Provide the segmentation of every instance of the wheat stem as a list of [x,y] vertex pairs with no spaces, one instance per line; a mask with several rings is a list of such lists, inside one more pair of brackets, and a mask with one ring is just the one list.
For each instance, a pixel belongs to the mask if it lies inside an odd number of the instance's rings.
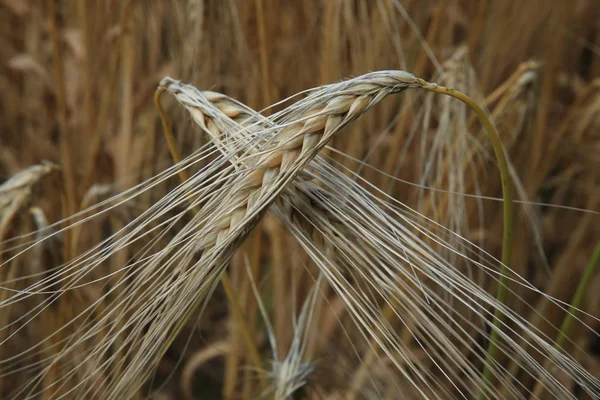
[[[154,99],[155,106],[159,114],[163,130],[164,135],[173,161],[176,164],[180,163],[182,159],[177,148],[176,142],[166,115],[161,104],[160,99],[164,91],[163,87],[159,86],[155,92]],[[184,182],[188,180],[189,178],[185,170],[182,167],[178,172],[181,181]],[[193,210],[197,213],[199,210],[196,206]]]
[[[53,58],[55,83],[55,95],[56,99],[60,132],[60,155],[64,180],[64,186],[65,198],[63,211],[65,216],[76,214],[76,191],[75,180],[73,176],[74,167],[72,157],[72,142],[68,122],[68,114],[65,85],[64,80],[64,68],[62,54],[62,38],[60,28],[58,24],[58,17],[57,0],[49,0],[48,5],[50,16],[50,29],[53,42]],[[65,231],[64,255],[65,259],[70,259],[74,251],[74,245],[71,231]]]
[[[503,231],[502,254],[498,291],[496,297],[499,302],[504,303],[508,292],[508,275],[511,258],[513,229],[512,195],[511,182],[507,158],[498,133],[482,108],[470,97],[460,92],[419,79],[423,89],[453,97],[463,102],[475,112],[486,131],[493,147],[501,177],[503,197]],[[494,326],[491,332],[483,375],[488,385],[492,384],[493,371],[490,366],[492,362],[496,360],[498,349],[499,331],[502,325],[503,313],[498,307],[494,312]],[[487,389],[483,387],[478,398],[483,398]]]
[[587,288],[592,276],[600,264],[600,241],[599,241],[591,258],[587,265],[583,275],[579,283],[568,311],[563,320],[561,325],[560,330],[555,342],[555,347],[558,351],[562,346],[567,338],[567,335],[570,329],[571,325],[586,292]]
[[120,137],[118,138],[119,150],[117,161],[117,172],[121,178],[126,178],[130,172],[130,151],[132,145],[134,117],[133,104],[133,85],[134,51],[135,47],[132,26],[132,20],[135,10],[135,6],[134,1],[130,0],[123,4],[123,20],[121,42],[121,90],[122,101],[121,106],[121,128]]

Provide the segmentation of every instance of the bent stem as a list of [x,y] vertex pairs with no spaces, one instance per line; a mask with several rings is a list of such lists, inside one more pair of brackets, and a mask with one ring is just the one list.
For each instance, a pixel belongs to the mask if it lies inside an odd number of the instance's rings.
[[[260,355],[252,337],[249,327],[245,321],[241,306],[238,300],[235,296],[235,292],[227,271],[223,271],[221,275],[220,280],[229,303],[230,309],[232,311],[235,324],[241,331],[242,336],[246,346],[250,354],[250,357],[257,371],[263,371],[262,364]],[[164,88],[160,87],[156,90],[154,97],[155,106],[158,111],[169,150],[174,163],[177,164],[181,162],[181,157],[176,146],[176,142],[167,118],[160,101],[160,97],[165,92]],[[176,329],[172,337],[172,340],[182,328],[193,311],[200,303],[202,296],[200,296],[198,301],[190,311],[188,315]],[[185,170],[181,169],[178,173],[182,183],[188,180],[189,176]],[[263,390],[267,390],[268,386],[263,376],[259,373],[259,377]],[[199,211],[199,207],[195,206],[192,211],[197,214]]]
[[[450,96],[462,101],[474,111],[487,132],[493,147],[501,177],[503,200],[503,232],[502,253],[499,282],[496,298],[500,303],[504,303],[507,295],[508,289],[507,285],[512,246],[513,226],[512,199],[512,191],[507,158],[498,133],[482,108],[470,97],[460,92],[423,80],[417,79],[425,90]],[[499,334],[503,321],[503,314],[500,308],[495,308],[494,313],[494,325],[491,331],[483,373],[486,384],[480,391],[479,398],[484,398],[488,386],[492,385],[493,372],[490,365],[497,358]]]

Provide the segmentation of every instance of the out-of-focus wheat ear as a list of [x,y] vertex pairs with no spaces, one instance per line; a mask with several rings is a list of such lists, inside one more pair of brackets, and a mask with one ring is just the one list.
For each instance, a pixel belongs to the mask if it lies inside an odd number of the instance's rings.
[[532,60],[521,63],[506,81],[505,81],[490,94],[485,98],[485,102],[486,106],[490,106],[502,97],[502,95],[508,91],[513,91],[518,82],[526,72],[537,71],[542,65],[540,61]]
[[57,165],[48,163],[29,167],[19,172],[10,178],[0,186],[0,262],[3,261],[3,256],[6,251],[5,247],[14,240],[9,239],[9,231],[18,215],[29,203],[33,194],[34,187],[46,177],[50,174],[61,169]]
[[301,312],[296,321],[293,322],[294,332],[292,342],[287,354],[283,361],[273,359],[273,369],[270,375],[274,382],[274,398],[282,400],[294,398],[295,394],[300,391],[308,385],[311,374],[314,372],[315,364],[309,360],[305,359],[308,337],[314,319],[312,315],[315,311],[316,301],[321,285],[323,275],[320,273],[315,282],[302,307]]
[[[0,220],[0,246],[4,246],[7,238],[7,232],[14,219],[24,206],[25,207],[32,194],[33,187],[51,172],[59,170],[58,166],[51,164],[42,164],[33,166],[25,169],[16,174],[0,185],[0,214],[2,217]],[[0,254],[2,254],[2,248],[0,247]]]
[[[36,253],[34,258],[28,266],[11,259],[13,251],[9,245],[14,245],[19,239],[19,226],[30,226],[28,213],[23,211],[27,209],[33,201],[35,187],[51,174],[60,170],[57,165],[48,163],[29,167],[19,172],[0,185],[0,265],[0,281],[2,285],[0,292],[0,304],[4,303],[16,292],[22,289],[24,282],[21,278],[38,273],[43,259],[43,246],[39,245],[34,248]],[[10,326],[11,321],[18,318],[18,307],[10,304],[0,307],[0,356],[0,360],[9,359],[14,356],[11,351],[11,344],[15,344],[10,338],[15,328]],[[39,228],[43,229],[47,224],[41,210],[34,206],[31,212]],[[0,392],[9,392],[13,388],[0,387]],[[0,379],[0,384],[5,384],[6,380]],[[45,327],[43,325],[38,328],[43,331]],[[18,349],[20,344],[16,343],[15,349]],[[31,232],[22,232],[25,236]],[[27,271],[22,270],[27,267]]]
[[[467,121],[470,114],[467,106],[444,96],[437,96],[433,93],[428,93],[425,102],[430,111],[426,112],[423,121],[418,124],[422,127],[422,131],[415,140],[419,142],[418,173],[419,184],[423,186],[418,191],[419,212],[445,226],[458,235],[455,239],[462,237],[468,228],[467,221],[473,221],[466,216],[469,209],[464,198],[455,196],[450,193],[464,193],[469,191],[464,187],[470,183],[478,187],[476,179],[469,179],[472,175],[473,154],[481,153],[478,137],[469,131]],[[459,90],[464,93],[474,93],[476,88],[476,79],[466,46],[461,46],[443,65],[444,71],[440,76],[440,84]],[[435,250],[452,262],[456,261],[456,256],[442,247]],[[399,157],[393,176],[396,176],[400,171],[399,167],[404,166],[403,157]],[[428,187],[443,188],[449,192],[445,194],[425,189]],[[480,213],[473,219],[483,223]],[[478,203],[476,208],[480,211],[482,205]],[[406,149],[402,149],[402,154],[406,154]]]
[[314,363],[304,360],[308,334],[313,320],[312,315],[315,308],[316,299],[319,293],[320,284],[323,279],[323,275],[319,274],[306,299],[302,306],[300,314],[296,319],[295,314],[292,323],[294,332],[292,342],[286,356],[280,362],[277,352],[277,339],[264,304],[262,300],[255,280],[254,280],[246,258],[246,269],[252,290],[257,302],[259,310],[265,324],[273,359],[271,371],[259,371],[266,374],[272,382],[268,390],[262,393],[263,396],[272,395],[274,399],[281,400],[290,399],[307,384],[308,378],[314,369]]
[[[530,61],[521,64],[513,74],[486,98],[486,105],[495,104],[491,112],[491,119],[497,123],[498,130],[503,133],[503,143],[507,153],[512,155],[510,170],[514,187],[515,199],[526,201],[522,206],[522,216],[515,215],[515,220],[520,222],[525,229],[520,229],[515,232],[513,250],[514,254],[526,254],[530,251],[527,247],[533,239],[539,251],[539,255],[548,273],[550,268],[543,246],[542,228],[540,218],[532,204],[525,203],[528,199],[528,193],[534,193],[530,189],[526,190],[513,164],[518,164],[521,157],[529,157],[529,148],[521,144],[534,119],[538,102],[539,70],[541,63],[534,61]],[[526,276],[526,268],[522,260],[513,260],[514,267],[513,271],[522,276]],[[477,117],[472,116],[473,123]],[[493,178],[496,185],[497,178]]]

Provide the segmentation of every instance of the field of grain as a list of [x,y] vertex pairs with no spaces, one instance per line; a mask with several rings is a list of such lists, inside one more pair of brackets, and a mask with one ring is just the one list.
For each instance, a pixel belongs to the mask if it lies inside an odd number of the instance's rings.
[[0,0],[0,399],[547,399],[596,399],[600,397],[600,93],[600,4],[594,0],[420,0],[152,0]]

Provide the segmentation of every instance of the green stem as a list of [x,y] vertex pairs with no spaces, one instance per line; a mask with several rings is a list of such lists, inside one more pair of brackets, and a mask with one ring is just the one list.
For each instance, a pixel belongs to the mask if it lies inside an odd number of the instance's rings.
[[[425,90],[450,96],[462,101],[474,111],[487,132],[495,153],[501,178],[503,197],[503,231],[502,254],[498,289],[496,298],[501,304],[505,302],[508,290],[508,277],[511,258],[513,230],[512,193],[510,177],[507,158],[498,133],[482,108],[470,97],[460,92],[418,79],[419,82]],[[503,314],[500,308],[495,308],[494,313],[494,326],[491,332],[483,373],[486,384],[479,394],[480,399],[484,398],[487,387],[492,384],[493,372],[491,365],[497,356],[499,335],[503,322]]]
[[600,264],[600,240],[596,246],[595,250],[592,257],[586,267],[586,268],[571,302],[571,305],[561,324],[560,331],[555,342],[555,348],[560,349],[565,341],[573,320],[582,300],[592,276]]

